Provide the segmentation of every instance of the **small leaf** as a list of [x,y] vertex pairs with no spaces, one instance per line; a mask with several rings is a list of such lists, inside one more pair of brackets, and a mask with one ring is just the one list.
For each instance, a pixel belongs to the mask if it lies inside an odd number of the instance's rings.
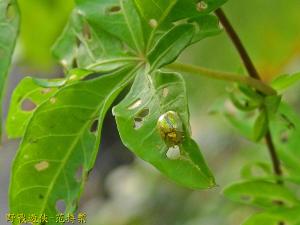
[[299,207],[287,208],[283,208],[271,210],[253,215],[244,222],[243,225],[277,225],[282,224],[295,225],[299,225],[300,223],[300,217],[299,210],[300,212],[300,207],[298,206]]
[[265,110],[261,110],[259,113],[259,114],[255,121],[253,131],[253,139],[257,142],[261,140],[264,136],[266,133],[268,129],[268,118],[267,114]]
[[248,181],[242,181],[232,184],[224,189],[224,195],[233,201],[239,202],[241,203],[253,205],[264,208],[277,207],[280,202],[286,207],[291,207],[299,204],[298,200],[295,196],[289,189],[285,187],[271,182],[260,180],[250,180]]
[[202,15],[204,16],[199,16],[195,18],[193,18],[188,22],[193,22],[197,25],[197,29],[193,38],[192,43],[198,42],[199,41],[207,37],[208,37],[220,34],[222,30],[220,27],[220,25],[219,21],[217,17],[213,15]]
[[248,164],[247,164],[242,168],[241,172],[241,176],[243,179],[262,178],[268,178],[273,177],[272,172],[272,170],[269,164],[262,162],[253,162]]
[[272,81],[271,86],[278,91],[282,92],[283,91],[293,85],[297,83],[300,79],[300,73],[295,73],[290,75],[288,74],[282,75],[276,78]]
[[272,96],[266,96],[264,100],[264,105],[266,109],[269,120],[270,119],[275,116],[280,105],[281,100],[281,96],[277,96],[276,95]]
[[151,66],[153,70],[154,69],[159,68],[176,60],[176,59],[179,55],[190,43],[194,35],[195,29],[194,25],[189,24],[185,24],[183,25],[179,25],[173,28],[160,39],[149,54],[148,58]]
[[[142,71],[137,77],[129,93],[123,101],[114,107],[113,111],[116,118],[119,132],[123,143],[138,156],[144,160],[150,163],[163,173],[176,182],[187,187],[198,189],[202,188],[214,187],[214,178],[209,170],[197,145],[190,137],[189,118],[186,95],[185,84],[180,75],[173,73],[168,73],[158,72],[151,76]],[[157,126],[160,116],[170,111],[176,112],[183,127],[183,141],[178,143],[173,143],[174,147],[179,149],[179,156],[170,158],[168,152],[173,150],[161,135],[160,125],[158,128]],[[141,113],[147,110],[147,113]]]

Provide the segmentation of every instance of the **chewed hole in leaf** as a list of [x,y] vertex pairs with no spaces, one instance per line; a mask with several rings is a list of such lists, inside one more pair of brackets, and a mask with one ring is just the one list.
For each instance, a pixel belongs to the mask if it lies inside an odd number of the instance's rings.
[[163,88],[163,93],[162,91],[163,97],[167,97],[169,93],[169,89],[167,88]]
[[78,68],[78,64],[77,59],[75,56],[72,61],[72,68]]
[[50,99],[50,103],[53,104],[57,103],[56,102],[56,98],[55,97],[51,97]]
[[134,129],[138,129],[142,127],[143,123],[143,119],[141,118],[134,118]]
[[8,4],[6,10],[6,18],[9,20],[13,19],[17,15],[16,10],[16,9],[15,5],[11,4]]
[[149,108],[143,108],[142,110],[137,113],[136,117],[140,118],[144,118],[149,115],[150,111]]
[[252,197],[248,195],[242,195],[240,198],[241,200],[247,202],[251,202],[252,201]]
[[150,112],[149,108],[144,108],[136,114],[134,118],[134,128],[136,129],[140,129],[138,128],[142,127],[145,117],[148,116]]
[[37,106],[32,100],[28,99],[25,99],[22,101],[21,108],[23,111],[33,111],[36,107]]
[[90,27],[88,23],[86,21],[83,26],[82,31],[83,35],[86,40],[91,40],[92,36]]
[[121,12],[121,7],[117,5],[113,6],[112,6],[108,8],[107,7],[107,12],[109,15],[119,13]]
[[75,179],[77,182],[81,182],[82,180],[83,170],[83,166],[81,165],[76,171],[75,175]]
[[196,5],[196,7],[197,11],[202,12],[207,9],[208,6],[206,2],[204,1],[199,1]]
[[128,107],[129,110],[132,110],[138,107],[142,104],[142,100],[140,98],[135,101],[130,105]]
[[59,200],[57,201],[56,202],[56,207],[57,211],[62,213],[65,212],[66,208],[66,205],[64,200]]
[[97,119],[93,121],[90,127],[90,132],[92,133],[96,133],[98,129],[98,119]]
[[289,140],[289,131],[286,130],[286,131],[281,132],[280,137],[281,144],[282,143],[287,143]]
[[47,94],[51,92],[53,90],[50,88],[45,88],[41,90],[42,95],[43,94]]
[[181,155],[179,146],[175,145],[175,146],[169,148],[166,154],[167,158],[172,160],[176,160],[180,158]]
[[285,203],[281,200],[276,199],[271,202],[275,205],[284,205]]
[[43,162],[40,162],[34,165],[35,169],[39,172],[43,171],[47,169],[48,169],[49,165],[50,164],[46,161],[41,161]]

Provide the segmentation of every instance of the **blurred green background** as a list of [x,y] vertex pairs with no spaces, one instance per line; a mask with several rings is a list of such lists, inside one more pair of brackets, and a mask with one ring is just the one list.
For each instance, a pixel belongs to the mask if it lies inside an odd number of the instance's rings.
[[[88,225],[235,225],[239,224],[253,212],[252,208],[233,203],[222,196],[222,189],[231,182],[239,179],[239,172],[244,164],[254,161],[270,161],[266,150],[262,144],[255,145],[238,135],[222,117],[217,115],[209,115],[208,111],[215,101],[226,94],[227,83],[191,75],[185,74],[190,104],[193,135],[200,145],[209,164],[215,175],[219,186],[213,190],[195,191],[182,188],[162,176],[149,165],[135,158],[120,142],[111,113],[107,116],[103,131],[103,141],[95,169],[91,174],[81,201],[79,210],[88,213]],[[255,0],[249,1],[229,0],[224,9],[240,36],[264,80],[269,81],[277,75],[300,71],[300,0]],[[70,0],[19,0],[22,16],[21,33],[7,90],[6,110],[12,90],[22,77],[29,75],[40,77],[53,77],[62,76],[62,70],[55,62],[51,54],[51,47],[55,40],[62,30],[74,3]],[[204,40],[186,50],[179,59],[180,61],[226,71],[239,72],[243,71],[243,66],[228,37],[224,34]],[[7,211],[7,195],[10,165],[19,141],[9,141],[5,139],[0,150],[0,220],[5,222],[4,215]],[[300,113],[299,84],[285,94],[284,98],[292,104]]]

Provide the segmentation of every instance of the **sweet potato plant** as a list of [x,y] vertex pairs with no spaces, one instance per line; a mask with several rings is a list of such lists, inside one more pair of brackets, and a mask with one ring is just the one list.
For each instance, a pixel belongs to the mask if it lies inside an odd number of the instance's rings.
[[[11,138],[22,138],[11,172],[9,199],[10,213],[29,215],[46,215],[48,220],[26,221],[33,224],[57,224],[55,218],[58,212],[57,203],[62,201],[65,205],[65,213],[75,213],[80,197],[98,154],[104,117],[111,107],[117,124],[119,134],[124,145],[138,157],[152,165],[168,178],[187,188],[196,189],[210,189],[215,187],[217,183],[202,154],[199,146],[191,136],[186,86],[181,73],[197,74],[230,82],[235,85],[217,108],[240,133],[251,141],[263,144],[269,153],[272,167],[267,163],[255,163],[245,166],[241,172],[242,179],[224,189],[224,195],[233,201],[255,206],[263,210],[244,221],[244,225],[300,225],[300,202],[295,192],[300,184],[300,141],[300,118],[281,97],[284,92],[300,78],[300,73],[279,75],[270,83],[263,82],[243,43],[220,7],[227,2],[224,0],[75,0],[75,6],[63,31],[53,47],[53,53],[64,69],[65,77],[50,80],[33,77],[25,77],[15,89],[11,99],[6,125],[7,135]],[[220,34],[226,32],[240,56],[248,74],[234,74],[175,62],[184,49],[206,38]],[[0,86],[3,90],[19,30],[18,26],[20,17],[17,0],[0,0]],[[115,105],[116,98],[125,91],[129,93]],[[229,99],[234,110],[228,111],[224,104]],[[253,171],[256,167],[265,175],[257,177]],[[23,107],[30,102],[34,107],[28,109]],[[14,224],[23,224],[19,221],[15,220]]]

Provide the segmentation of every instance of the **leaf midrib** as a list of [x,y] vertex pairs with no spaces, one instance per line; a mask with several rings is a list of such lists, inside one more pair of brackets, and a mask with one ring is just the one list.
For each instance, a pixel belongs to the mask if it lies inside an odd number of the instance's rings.
[[[73,151],[81,138],[89,123],[86,123],[86,125],[84,125],[73,142],[70,148],[68,149],[70,149],[62,161],[62,162],[57,170],[53,179],[44,198],[44,200],[42,204],[42,207],[39,213],[43,213],[47,205],[47,202],[50,195],[56,182],[54,181],[56,181],[63,170],[64,167],[67,161],[73,152]],[[127,79],[135,70],[131,70],[133,71],[130,73],[115,86],[117,87]],[[114,93],[117,88],[114,88],[107,96],[103,102],[107,102],[105,101]],[[97,114],[98,111],[100,111],[103,104],[100,104],[92,114],[93,115]],[[59,93],[58,91],[57,95]]]

